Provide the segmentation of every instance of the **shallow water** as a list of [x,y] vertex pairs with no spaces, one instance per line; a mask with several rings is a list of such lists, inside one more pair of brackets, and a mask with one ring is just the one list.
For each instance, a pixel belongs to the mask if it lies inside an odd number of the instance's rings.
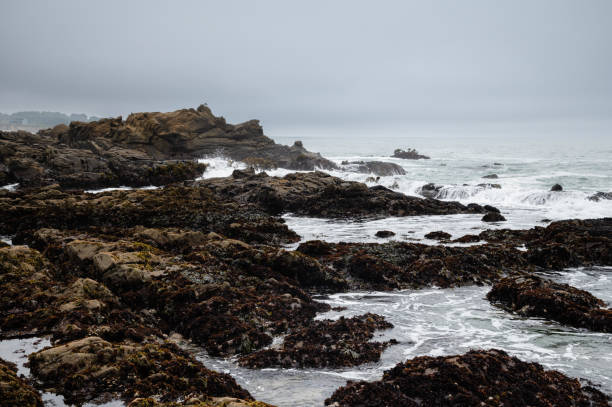
[[[261,371],[240,368],[231,360],[210,358],[203,351],[197,356],[210,368],[229,373],[256,398],[280,406],[320,406],[334,391],[348,380],[378,380],[384,371],[407,359],[425,355],[436,356],[464,353],[472,349],[499,348],[526,361],[539,362],[547,368],[559,370],[570,376],[588,380],[600,387],[602,391],[612,395],[612,334],[596,333],[564,326],[537,318],[523,318],[513,315],[491,305],[485,298],[490,286],[447,289],[408,290],[397,292],[365,292],[337,294],[320,299],[330,305],[347,307],[346,311],[325,313],[318,317],[335,319],[342,315],[351,316],[369,312],[384,315],[395,327],[378,333],[380,339],[396,338],[400,343],[387,349],[379,362],[346,369],[331,370],[327,369],[265,369]],[[612,268],[594,268],[590,269],[573,269],[547,275],[553,279],[586,289],[608,302],[612,301]]]

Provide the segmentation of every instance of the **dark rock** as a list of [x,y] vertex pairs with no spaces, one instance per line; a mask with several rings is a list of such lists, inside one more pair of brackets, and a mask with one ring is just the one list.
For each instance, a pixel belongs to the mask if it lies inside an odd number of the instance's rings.
[[300,238],[284,224],[282,220],[271,216],[255,205],[225,199],[202,187],[168,187],[156,190],[113,191],[97,194],[85,194],[78,192],[62,192],[55,186],[20,192],[0,194],[0,234],[14,234],[20,230],[46,227],[64,229],[83,229],[91,226],[132,227],[139,225],[150,227],[183,227],[207,232],[212,231],[248,242],[272,243],[295,242]]
[[385,372],[381,380],[373,382],[349,382],[334,393],[324,404],[342,407],[347,406],[396,407],[439,406],[531,406],[537,407],[609,406],[609,398],[599,391],[589,386],[582,386],[578,380],[570,378],[559,372],[544,370],[540,364],[523,362],[515,357],[511,357],[501,350],[492,349],[487,351],[471,351],[462,355],[435,357],[423,356],[406,361]]
[[280,367],[285,368],[318,368],[331,367],[335,368],[359,365],[365,363],[378,361],[383,350],[390,345],[398,342],[392,340],[384,342],[370,342],[376,330],[387,329],[394,327],[381,316],[373,314],[367,314],[347,319],[343,317],[335,321],[327,320],[317,321],[286,336],[281,347],[262,350],[256,352],[239,360],[240,365],[252,368]]
[[231,376],[208,370],[191,356],[172,343],[148,344],[113,344],[95,336],[82,339],[42,350],[29,356],[29,362],[33,375],[43,382],[43,387],[63,395],[68,403],[80,403],[99,400],[103,397],[119,397],[124,400],[130,400],[137,396],[142,397],[161,395],[162,401],[171,401],[184,398],[192,394],[199,394],[211,396],[230,396],[252,400],[250,394],[239,386]]
[[496,212],[489,212],[483,216],[482,221],[487,222],[497,222],[506,221],[505,217],[498,211]]
[[0,406],[5,407],[43,407],[41,395],[24,379],[18,376],[16,366],[12,363],[0,359]]
[[555,192],[563,191],[563,187],[559,184],[556,184],[552,186],[550,191]]
[[442,187],[443,186],[438,186],[432,183],[427,183],[429,184],[423,185],[420,189],[419,194],[427,198],[435,198],[438,194]]
[[490,205],[484,205],[483,207],[487,212],[500,213],[500,211],[499,209],[494,207]]
[[423,155],[419,154],[415,149],[409,149],[405,150],[399,149],[395,149],[392,157],[406,159],[430,159],[430,157]]
[[597,202],[601,200],[612,200],[612,192],[605,193],[603,192],[598,192],[588,197],[589,200]]
[[490,175],[486,175],[481,178],[490,179],[497,179],[500,177],[496,174],[488,174]]
[[442,240],[446,241],[451,239],[451,234],[448,233],[443,231],[434,231],[425,235],[424,237],[428,239],[437,240]]
[[554,320],[566,325],[604,332],[612,332],[612,310],[603,308],[604,302],[587,292],[565,284],[559,284],[537,276],[530,275],[505,278],[494,285],[492,289],[487,295],[488,300],[510,311],[515,312],[523,316],[538,317]]
[[500,189],[502,188],[500,184],[482,183],[481,184],[477,184],[477,186],[487,189]]
[[395,236],[395,233],[392,231],[385,230],[381,230],[376,232],[375,236],[381,238],[386,238],[390,237]]
[[440,201],[407,196],[379,185],[370,187],[362,183],[346,181],[321,172],[310,172],[308,173],[293,173],[281,178],[261,174],[228,178],[214,178],[197,181],[194,185],[205,186],[224,199],[256,204],[271,214],[277,214],[288,212],[300,215],[333,218],[354,218],[435,214],[476,213],[487,212],[478,204],[463,205],[457,202]]
[[342,161],[342,169],[346,171],[350,171],[362,173],[371,173],[377,176],[406,175],[405,169],[398,164],[378,161],[358,161],[354,162]]

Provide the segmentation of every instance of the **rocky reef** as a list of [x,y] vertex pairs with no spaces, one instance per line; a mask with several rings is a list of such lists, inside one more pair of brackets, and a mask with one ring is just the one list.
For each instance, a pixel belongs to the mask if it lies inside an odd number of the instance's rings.
[[408,159],[431,159],[428,156],[419,154],[415,149],[409,149],[405,150],[401,149],[395,149],[393,155],[391,156],[395,158]]
[[273,168],[280,167],[297,170],[330,169],[336,168],[335,163],[305,149],[300,141],[290,147],[279,145],[264,135],[258,120],[253,120],[235,125],[227,124],[224,118],[215,116],[207,106],[202,105],[195,109],[184,109],[167,113],[133,113],[123,121],[122,117],[103,119],[92,122],[73,122],[68,126],[62,124],[35,134],[24,132],[0,132],[0,184],[19,183],[23,186],[38,186],[58,183],[64,187],[91,188],[125,185],[133,186],[156,185],[196,178],[204,171],[205,166],[192,161],[210,155],[222,155],[263,168]]
[[256,204],[271,214],[290,213],[305,216],[336,218],[347,218],[450,214],[465,213],[483,213],[488,212],[482,206],[475,204],[464,205],[457,202],[451,202],[407,196],[379,185],[370,187],[363,183],[347,181],[322,172],[296,173],[289,174],[284,177],[271,177],[264,173],[256,174],[252,171],[243,171],[235,170],[231,178],[215,178],[198,181],[193,185],[206,186],[220,196],[229,199]]
[[578,380],[569,378],[560,372],[545,370],[538,363],[526,363],[499,350],[492,349],[487,351],[472,351],[462,355],[438,357],[418,357],[396,365],[393,369],[386,371],[380,381],[372,382],[351,382],[336,391],[324,404],[337,407],[352,406],[393,407],[442,406],[532,406],[543,407],[556,406],[560,407],[581,406],[609,406],[609,398],[593,387],[581,385]]
[[587,292],[565,284],[561,284],[533,275],[511,277],[503,279],[494,285],[492,289],[487,295],[488,300],[510,311],[523,316],[540,317],[556,321],[571,326],[603,332],[612,332],[612,310],[605,308],[604,302]]

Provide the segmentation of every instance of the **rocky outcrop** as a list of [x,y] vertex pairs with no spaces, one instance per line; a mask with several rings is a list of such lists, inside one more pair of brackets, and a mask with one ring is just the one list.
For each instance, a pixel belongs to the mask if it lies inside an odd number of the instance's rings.
[[437,286],[442,288],[478,284],[489,284],[502,278],[505,272],[509,273],[522,269],[528,268],[528,263],[523,259],[522,252],[513,248],[499,247],[486,245],[469,247],[456,247],[434,246],[401,242],[375,243],[330,243],[319,241],[311,241],[300,244],[297,250],[315,258],[323,265],[333,270],[338,278],[344,280],[351,290],[389,290]]
[[43,407],[43,402],[39,393],[24,379],[17,375],[17,369],[15,365],[0,359],[0,407],[13,407],[17,406],[24,407]]
[[158,160],[138,150],[116,146],[94,149],[70,147],[59,142],[55,131],[43,131],[37,134],[22,132],[0,132],[0,185],[11,183],[19,183],[21,187],[41,186],[56,183],[65,188],[98,188],[125,185],[133,186],[164,185],[169,183],[197,178],[205,171],[206,165],[194,161]]
[[167,113],[133,113],[124,121],[121,117],[89,122],[73,122],[68,126],[61,124],[52,129],[42,130],[36,134],[24,132],[0,132],[0,185],[18,183],[22,186],[40,186],[56,183],[66,188],[96,188],[125,185],[130,186],[158,185],[198,178],[207,167],[192,160],[209,155],[224,155],[235,160],[244,161],[258,168],[271,168],[280,167],[297,170],[330,169],[337,168],[334,163],[306,150],[300,141],[290,147],[276,144],[264,135],[258,121],[254,120],[236,125],[227,124],[224,118],[214,116],[208,107],[202,105],[197,109],[184,109]]
[[252,401],[234,398],[232,397],[190,397],[189,399],[179,402],[174,402],[166,403],[160,402],[152,398],[139,398],[134,400],[128,404],[128,407],[275,407],[260,401]]
[[423,155],[419,154],[415,149],[410,149],[404,150],[400,149],[396,149],[393,154],[392,157],[404,159],[430,159],[430,157]]
[[501,222],[506,221],[506,218],[498,211],[496,212],[489,212],[485,214],[481,220],[485,222]]
[[469,213],[486,213],[485,209],[477,204],[464,205],[457,202],[440,201],[407,196],[379,185],[370,187],[363,183],[347,181],[321,172],[297,173],[288,174],[284,177],[271,177],[264,173],[255,174],[254,172],[235,170],[231,178],[215,178],[198,181],[195,185],[206,186],[224,199],[253,203],[272,214],[277,214],[289,212],[297,215],[336,218],[377,217]]
[[563,187],[559,184],[556,184],[552,186],[550,191],[553,192],[558,192],[563,191]]
[[387,230],[380,230],[375,233],[375,236],[379,238],[388,238],[396,235],[395,232]]
[[231,376],[209,370],[175,345],[168,342],[140,344],[125,343],[121,344],[114,344],[97,337],[87,337],[82,339],[42,350],[29,356],[29,365],[32,372],[42,383],[43,388],[62,394],[68,403],[97,402],[117,398],[129,401],[136,397],[158,396],[163,401],[170,401],[182,399],[193,394],[213,396],[231,396],[251,400],[250,394],[239,386]]
[[604,302],[587,292],[565,284],[556,283],[541,277],[531,275],[529,276],[517,276],[503,279],[494,285],[492,289],[487,295],[487,299],[505,309],[523,316],[538,317],[554,320],[567,325],[603,332],[612,332],[612,310],[605,308]]
[[187,159],[200,158],[204,156],[222,154],[235,160],[246,160],[253,158],[269,160],[279,167],[297,170],[312,170],[316,168],[330,169],[336,167],[333,163],[314,153],[308,152],[298,140],[292,147],[277,144],[263,134],[263,130],[258,121],[254,120],[235,125],[226,123],[225,118],[215,116],[207,106],[202,105],[195,109],[183,109],[166,113],[136,113],[129,115],[125,121],[120,117],[87,123],[73,122],[68,130],[58,133],[59,141],[74,148],[90,148],[93,142],[101,148],[117,145],[143,152],[157,159]]
[[254,205],[220,197],[207,188],[197,187],[168,187],[157,190],[114,191],[97,194],[84,194],[80,192],[68,192],[60,190],[56,185],[44,188],[18,192],[0,191],[0,234],[13,234],[21,230],[45,227],[64,229],[81,229],[95,226],[117,228],[133,227],[139,225],[150,227],[181,227],[208,232],[212,231],[248,242],[285,243],[298,241],[299,237],[285,225],[281,219],[272,217]]
[[352,162],[346,161],[341,162],[341,168],[346,171],[358,172],[360,173],[373,174],[378,176],[406,175],[404,168],[397,164],[379,161],[356,161]]
[[281,346],[277,348],[273,347],[258,351],[240,359],[239,364],[252,368],[279,367],[286,368],[301,368],[348,367],[378,361],[383,350],[396,341],[370,342],[376,330],[387,329],[394,327],[384,317],[373,314],[367,314],[347,319],[343,317],[335,321],[325,320],[313,322],[308,326],[297,329],[285,337]]
[[439,357],[418,357],[397,365],[392,369],[385,372],[381,380],[374,382],[351,382],[337,390],[324,404],[340,407],[346,406],[397,407],[440,406],[531,406],[538,407],[609,406],[609,398],[593,387],[581,385],[578,380],[570,378],[559,372],[546,370],[539,364],[524,362],[515,357],[511,357],[501,350],[492,350],[484,351],[471,351],[465,354]]
[[497,179],[500,177],[496,174],[489,174],[484,176],[481,178],[488,179]]

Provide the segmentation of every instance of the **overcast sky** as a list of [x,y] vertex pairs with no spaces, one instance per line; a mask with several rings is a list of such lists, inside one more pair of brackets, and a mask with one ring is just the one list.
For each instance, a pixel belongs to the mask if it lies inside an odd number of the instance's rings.
[[207,102],[214,112],[234,123],[256,117],[271,127],[291,126],[395,123],[418,122],[495,121],[570,118],[589,120],[609,119],[612,115],[612,0],[406,1],[163,1],[1,0],[0,5],[0,111],[47,110],[105,115],[116,115],[139,111],[167,111]]

